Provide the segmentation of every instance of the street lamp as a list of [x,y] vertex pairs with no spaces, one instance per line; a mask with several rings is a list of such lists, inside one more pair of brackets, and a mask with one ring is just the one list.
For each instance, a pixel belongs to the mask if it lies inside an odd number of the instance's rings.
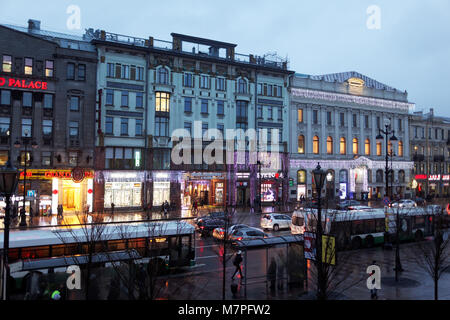
[[[392,135],[393,136],[389,137],[389,141],[393,142],[398,141],[397,137],[395,135],[395,130],[390,130],[390,121],[386,119],[385,126],[385,130],[379,129],[379,133],[376,138],[377,142],[383,142],[381,141],[385,140],[385,148],[386,150],[385,155],[386,153],[385,160],[385,197],[388,197],[388,179],[389,171],[388,162],[389,158],[388,141],[388,136],[392,134]],[[383,136],[382,134],[384,134],[384,138]]]
[[0,168],[0,193],[5,196],[6,204],[4,220],[4,234],[3,257],[3,267],[2,274],[4,275],[3,282],[2,294],[4,300],[8,300],[7,284],[9,279],[9,264],[8,260],[9,248],[9,236],[10,214],[10,198],[14,193],[16,189],[18,181],[18,172],[16,168],[12,167],[11,162],[8,160],[5,167]]
[[262,203],[261,184],[261,168],[262,164],[261,161],[258,160],[257,162],[259,178],[258,181],[259,179],[259,204],[258,213],[262,214]]
[[317,295],[319,300],[324,299],[324,295],[326,290],[325,278],[323,274],[322,253],[322,237],[323,229],[322,231],[321,204],[321,193],[324,183],[326,175],[325,171],[321,169],[319,162],[316,169],[312,171],[313,176],[316,190],[318,198],[318,214],[317,221],[316,244],[316,255],[318,279],[318,291]]
[[[24,180],[23,201],[23,205],[20,211],[20,218],[21,220],[19,226],[23,227],[27,227],[26,218],[25,202],[26,196],[26,181],[27,173],[26,175],[27,166],[32,163],[32,158],[30,155],[30,160],[28,164],[28,153],[27,150],[31,139],[28,135],[28,130],[24,132],[25,136],[21,138],[22,142],[22,143],[25,147],[24,166]],[[21,144],[17,139],[14,145],[16,148],[20,148]],[[36,149],[38,146],[36,142],[32,141],[31,145],[33,149]],[[30,213],[30,217],[31,219],[31,215]]]

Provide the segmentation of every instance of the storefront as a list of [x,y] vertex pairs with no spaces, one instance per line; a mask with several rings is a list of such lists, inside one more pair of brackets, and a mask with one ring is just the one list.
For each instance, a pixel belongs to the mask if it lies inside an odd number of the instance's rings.
[[443,175],[442,178],[442,196],[446,196],[446,197],[450,196],[450,175]]
[[297,201],[301,201],[299,200],[303,197],[302,196],[306,199],[307,195],[306,180],[307,175],[306,170],[298,170],[297,173]]
[[111,208],[113,203],[115,208],[137,208],[142,206],[142,197],[144,176],[144,172],[130,171],[104,171],[105,186],[104,193],[104,208]]
[[170,203],[170,194],[171,184],[169,174],[168,172],[152,172],[153,182],[153,206],[160,206],[166,201]]
[[226,183],[225,173],[216,173],[190,172],[183,174],[182,180],[184,185],[183,194],[183,206],[191,206],[194,201],[196,201],[201,205],[214,205],[221,206],[225,205]]
[[341,200],[346,199],[348,194],[347,195],[348,177],[348,171],[344,169],[343,169],[339,171],[339,196]]
[[[41,215],[46,215],[50,213],[57,214],[57,207],[62,204],[64,212],[80,212],[89,207],[90,212],[92,212],[93,175],[93,171],[76,168],[72,170],[67,170],[27,169],[27,183],[26,208],[28,213],[30,206]],[[23,199],[23,195],[16,198],[20,206]],[[23,191],[23,181],[19,188],[19,196]],[[24,181],[22,173],[19,180]]]
[[236,188],[237,190],[237,200],[236,204],[239,206],[246,206],[248,202],[249,204],[250,194],[250,173],[248,172],[237,172],[236,176],[237,176]]
[[[261,192],[262,202],[270,202],[277,201],[282,197],[281,191],[282,187],[281,180],[284,178],[283,173],[275,172],[261,172]],[[259,179],[259,172],[256,177]]]

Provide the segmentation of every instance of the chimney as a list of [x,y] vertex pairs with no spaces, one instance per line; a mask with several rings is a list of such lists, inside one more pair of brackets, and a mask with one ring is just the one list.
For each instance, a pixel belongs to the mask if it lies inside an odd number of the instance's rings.
[[29,19],[28,22],[28,31],[30,32],[38,30],[40,30],[40,23],[42,23],[38,20]]

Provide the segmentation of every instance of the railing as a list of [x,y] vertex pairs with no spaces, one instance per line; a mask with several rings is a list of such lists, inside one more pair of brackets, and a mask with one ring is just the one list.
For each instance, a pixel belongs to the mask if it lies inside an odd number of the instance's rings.
[[123,35],[107,32],[105,34],[105,39],[103,40],[109,41],[123,43],[129,44],[142,47],[146,47],[146,42],[147,44],[148,39],[139,38],[130,36]]

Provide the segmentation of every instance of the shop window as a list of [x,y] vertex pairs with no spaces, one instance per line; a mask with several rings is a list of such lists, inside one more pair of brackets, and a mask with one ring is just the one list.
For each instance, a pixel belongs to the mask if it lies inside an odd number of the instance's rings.
[[298,171],[297,172],[297,184],[305,184],[306,182],[306,171],[304,170],[300,170]]

